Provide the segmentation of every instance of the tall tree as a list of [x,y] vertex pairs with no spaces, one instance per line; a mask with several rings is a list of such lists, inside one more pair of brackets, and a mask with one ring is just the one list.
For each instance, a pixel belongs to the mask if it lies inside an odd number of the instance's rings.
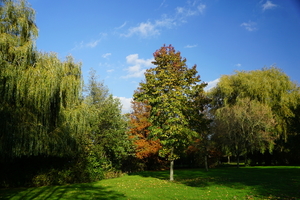
[[[223,107],[236,105],[239,100],[248,98],[259,102],[270,107],[276,123],[274,131],[277,135],[276,144],[274,151],[279,153],[284,149],[284,145],[291,133],[290,124],[295,114],[293,111],[297,103],[297,94],[299,91],[297,84],[290,80],[290,79],[283,71],[276,67],[273,66],[269,68],[263,68],[262,70],[244,71],[236,71],[236,73],[232,75],[225,75],[221,77],[218,85],[209,92],[209,96],[212,98],[212,111],[215,111]],[[270,160],[266,161],[270,163]]]
[[[11,171],[10,176],[22,176],[25,181],[32,181],[29,176],[35,176],[37,172],[50,168],[41,162],[41,160],[59,160],[60,164],[69,164],[78,153],[84,149],[82,144],[86,128],[81,101],[82,86],[81,67],[81,63],[75,63],[72,57],[67,57],[65,61],[61,61],[55,53],[39,53],[36,49],[35,44],[35,40],[38,34],[38,29],[34,22],[35,14],[34,10],[29,6],[25,0],[2,0],[0,3],[0,162],[2,167],[8,170],[18,162],[27,161],[22,163],[36,163],[29,166],[31,172],[27,171],[23,173],[18,171]],[[1,170],[1,179],[5,174],[5,170]],[[22,178],[16,177],[18,182],[22,182]],[[8,178],[6,181],[10,182],[9,175]]]
[[133,147],[131,141],[130,141],[126,132],[127,124],[127,119],[122,115],[121,110],[121,104],[119,99],[115,98],[111,95],[106,87],[102,83],[97,80],[97,76],[94,70],[91,70],[90,74],[89,81],[87,88],[87,94],[85,102],[89,107],[89,121],[91,128],[90,137],[92,138],[93,144],[100,154],[102,153],[102,159],[106,159],[112,163],[113,167],[120,169],[123,160],[129,155],[133,153]]
[[[35,40],[38,35],[38,31],[37,27],[35,23],[35,13],[33,9],[28,6],[26,0],[21,0],[17,2],[12,0],[1,0],[0,4],[0,64],[1,62],[0,68],[3,74],[10,74],[11,68],[15,67],[20,68],[26,68],[29,66],[34,64],[35,60],[36,53],[35,48]],[[2,81],[6,81],[3,78]]]
[[[196,132],[196,137],[195,135],[194,143],[188,148],[191,149],[189,150],[194,149],[195,154],[199,154],[198,153],[202,154],[202,158],[204,158],[204,162],[206,170],[208,171],[208,160],[209,152],[211,148],[211,143],[210,139],[211,133],[209,125],[210,124],[212,120],[212,116],[210,114],[209,109],[209,104],[211,101],[202,90],[196,90],[192,93],[191,98],[192,100],[188,102],[188,109],[186,110],[186,114],[189,118],[189,122],[190,126],[191,129]],[[198,152],[196,151],[199,150]]]
[[271,109],[266,105],[262,104],[255,100],[250,101],[249,97],[244,99],[239,99],[236,105],[230,106],[226,106],[217,110],[216,112],[214,125],[215,125],[214,133],[215,132],[214,138],[220,141],[225,148],[229,148],[233,154],[237,157],[237,167],[239,167],[239,158],[242,154],[246,155],[247,152],[252,152],[256,150],[263,152],[267,149],[272,150],[276,136],[273,131],[274,130],[275,122]]
[[156,67],[148,69],[145,73],[145,83],[140,83],[139,92],[134,94],[134,100],[142,102],[146,99],[151,107],[151,111],[149,120],[151,124],[149,129],[152,136],[159,139],[162,145],[162,149],[160,151],[160,155],[167,158],[170,162],[170,180],[173,181],[173,172],[174,160],[178,159],[183,150],[190,142],[191,138],[196,132],[190,128],[189,118],[186,111],[189,109],[189,104],[195,92],[203,92],[204,83],[198,84],[200,81],[200,76],[197,76],[196,65],[189,69],[186,65],[186,59],[182,59],[180,52],[176,52],[172,45],[162,47],[154,53],[154,57],[155,61],[152,62]]
[[19,1],[5,0],[1,2],[0,17],[0,108],[0,152],[1,156],[10,157],[18,156],[54,155],[58,156],[75,153],[74,149],[76,145],[76,130],[70,130],[70,123],[75,121],[64,121],[70,111],[75,108],[80,104],[81,82],[81,63],[74,63],[73,59],[69,57],[62,63],[55,54],[46,54],[38,53],[35,49],[35,39],[37,36],[37,28],[34,22],[34,10],[30,8],[24,0]]
[[248,98],[251,100],[257,100],[257,101],[267,105],[271,108],[276,120],[276,132],[284,139],[286,139],[288,132],[288,126],[290,118],[293,116],[292,108],[296,105],[297,101],[296,97],[297,91],[297,85],[293,82],[290,79],[283,71],[275,67],[268,68],[263,68],[262,70],[244,71],[236,71],[236,74],[232,75],[223,75],[220,80],[217,86],[211,90],[209,95],[212,99],[212,109],[214,110],[229,105],[235,105],[239,99]]

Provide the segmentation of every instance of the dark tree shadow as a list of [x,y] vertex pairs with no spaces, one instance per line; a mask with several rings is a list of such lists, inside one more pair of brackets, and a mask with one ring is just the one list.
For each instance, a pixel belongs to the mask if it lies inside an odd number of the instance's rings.
[[96,186],[92,184],[71,184],[73,185],[59,186],[51,186],[35,188],[27,188],[5,189],[0,189],[0,199],[58,199],[98,199],[109,200],[122,199],[126,199],[125,194],[120,193],[112,190],[112,188],[108,187]]
[[[212,169],[207,172],[203,169],[174,170],[174,174],[175,182],[187,185],[193,187],[200,187],[204,188],[213,185],[220,185],[236,189],[243,189],[247,187],[252,187],[256,189],[253,191],[256,195],[266,197],[266,198],[273,197],[273,199],[300,199],[300,168],[298,167],[242,167],[238,169],[231,167],[220,168]],[[138,175],[145,177],[152,177],[165,180],[169,180],[169,170],[164,171],[150,171],[133,174]]]

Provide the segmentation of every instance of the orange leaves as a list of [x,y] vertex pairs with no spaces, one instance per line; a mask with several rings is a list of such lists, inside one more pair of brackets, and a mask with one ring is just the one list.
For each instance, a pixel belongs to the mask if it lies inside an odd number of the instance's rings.
[[146,103],[138,102],[132,102],[132,105],[133,111],[130,116],[130,124],[131,126],[130,133],[139,137],[140,138],[145,138],[148,136],[149,132],[148,128],[151,124],[148,120],[148,119],[150,115],[150,106],[145,104]]
[[144,159],[158,155],[158,152],[161,147],[159,140],[153,140],[149,139],[149,135],[150,131],[148,129],[151,125],[151,124],[148,119],[149,119],[151,107],[146,103],[148,102],[132,102],[132,106],[133,110],[132,114],[130,116],[130,131],[131,137],[135,137],[135,141],[134,142],[136,146],[136,157],[140,159]]
[[137,158],[142,159],[143,159],[157,155],[157,154],[161,147],[159,140],[154,140],[156,141],[145,139],[139,139],[141,140],[136,140],[135,143],[137,146],[137,150],[136,154]]

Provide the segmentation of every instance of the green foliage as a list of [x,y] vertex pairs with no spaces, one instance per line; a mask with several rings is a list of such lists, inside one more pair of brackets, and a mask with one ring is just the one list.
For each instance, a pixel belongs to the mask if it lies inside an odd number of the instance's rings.
[[35,18],[35,13],[33,9],[28,6],[25,0],[21,0],[17,2],[10,0],[2,0],[0,3],[0,62],[0,70],[4,74],[9,73],[9,68],[26,68],[30,65],[34,64],[36,55],[35,51],[34,40],[38,34],[38,30],[34,22]]
[[[17,3],[13,1],[6,1],[1,5],[0,16],[1,29],[0,36],[0,69],[0,127],[1,131],[0,152],[1,157],[37,156],[42,154],[54,156],[60,156],[74,153],[78,142],[76,136],[77,132],[76,129],[70,130],[68,125],[72,123],[77,124],[77,121],[68,121],[66,125],[65,119],[70,111],[76,108],[80,103],[80,96],[82,83],[81,76],[81,65],[74,62],[70,56],[62,63],[55,54],[44,54],[35,52],[34,40],[37,35],[37,28],[34,23],[34,13],[33,9],[29,8],[25,1],[21,1]],[[69,147],[65,149],[61,148]]]
[[181,58],[180,52],[176,52],[174,48],[171,45],[162,47],[154,53],[154,57],[155,61],[153,63],[156,67],[147,70],[145,74],[146,83],[141,83],[138,91],[133,95],[136,101],[142,101],[146,100],[151,107],[150,119],[149,120],[152,125],[150,126],[151,136],[159,139],[162,145],[162,148],[160,152],[161,156],[166,157],[171,161],[177,159],[182,151],[190,142],[192,136],[196,133],[190,127],[189,118],[187,114],[190,109],[189,105],[193,100],[195,93],[203,93],[203,88],[206,84],[197,84],[201,81],[197,75],[196,65],[189,69],[186,65],[186,59]]
[[[35,47],[35,40],[37,36],[37,28],[34,22],[34,10],[28,6],[25,0],[16,1],[10,0],[1,0],[0,5],[0,129],[0,166],[4,168],[0,172],[0,184],[8,186],[55,184],[95,181],[104,178],[104,170],[111,171],[120,169],[123,161],[131,152],[132,146],[126,133],[127,123],[126,119],[121,113],[121,105],[119,101],[109,94],[107,89],[93,77],[86,97],[82,95],[82,89],[83,83],[80,63],[75,63],[72,57],[67,57],[65,61],[61,61],[55,53],[38,53]],[[32,160],[36,163],[40,161],[51,161],[53,157],[56,164],[48,163],[51,165],[38,164],[26,167],[20,176],[15,175],[16,168],[9,169],[10,166]],[[9,176],[15,176],[16,179],[9,180]]]
[[[11,75],[0,74],[4,78],[1,100],[0,110],[1,114],[0,116],[1,120],[0,124],[2,132],[1,149],[2,156],[11,156],[34,155],[44,154],[61,156],[61,154],[72,154],[73,148],[61,151],[61,146],[75,147],[77,141],[75,135],[77,134],[76,129],[70,130],[70,126],[75,126],[79,125],[77,119],[71,118],[68,114],[78,107],[80,103],[81,77],[80,65],[76,64],[69,57],[66,62],[61,63],[55,55],[40,54],[34,66],[28,66],[27,69],[10,70]],[[68,145],[61,145],[66,142]],[[69,121],[64,121],[67,117]]]
[[218,109],[216,112],[214,124],[215,125],[213,138],[220,143],[226,148],[228,148],[238,157],[242,154],[246,152],[252,152],[256,150],[263,152],[267,149],[270,151],[272,151],[274,145],[274,141],[276,137],[273,131],[274,130],[275,122],[271,109],[266,105],[260,103],[254,100],[250,101],[249,97],[244,99],[239,99],[235,105],[231,106],[226,106]]
[[90,76],[89,83],[87,87],[87,95],[84,102],[88,108],[88,120],[90,123],[90,131],[89,136],[91,139],[92,143],[90,144],[94,146],[94,151],[100,154],[102,158],[109,160],[112,164],[113,168],[121,169],[123,161],[127,159],[127,157],[133,154],[133,145],[128,136],[126,132],[127,124],[127,118],[121,114],[121,106],[120,101],[109,94],[107,88],[101,83],[97,81],[97,77],[95,71],[91,71]]
[[212,105],[213,109],[217,109],[229,105],[227,106],[235,105],[239,99],[248,98],[251,100],[255,100],[269,106],[271,108],[276,120],[276,132],[284,138],[286,138],[288,134],[289,119],[293,116],[292,108],[296,106],[297,101],[296,97],[298,92],[297,85],[291,81],[287,75],[279,69],[275,67],[263,68],[262,70],[246,71],[236,71],[236,74],[232,75],[223,75],[220,79],[220,81],[217,86],[210,91],[210,96],[212,99]]
[[[245,142],[238,142],[241,144],[248,150],[247,152],[256,150],[262,152],[267,149],[271,150],[276,149],[274,155],[285,150],[283,149],[289,148],[285,144],[295,133],[291,125],[297,117],[297,113],[295,110],[298,103],[299,88],[286,74],[276,67],[272,67],[268,68],[263,68],[262,70],[248,71],[238,71],[233,75],[226,75],[222,76],[218,85],[209,92],[209,95],[212,99],[212,113],[218,115],[220,123],[220,118],[230,123],[225,126],[225,123],[218,128],[223,127],[229,133],[239,134],[240,138]],[[262,137],[258,137],[263,132],[253,127],[257,121],[262,122],[259,113],[263,110],[267,111],[266,109],[270,110],[274,122],[267,125],[265,133],[269,132],[271,133],[269,139]],[[246,129],[250,130],[249,134],[254,137],[249,142],[244,140],[243,128],[242,130],[241,127],[247,125]],[[244,111],[240,109],[241,102],[244,102],[249,100],[251,110],[244,113]],[[234,120],[234,116],[238,116],[238,113],[243,113],[243,115],[239,115],[239,119],[236,124],[233,124]],[[274,129],[270,132],[267,129],[271,126],[274,124]],[[230,147],[230,143],[222,142],[225,146]],[[260,139],[260,143],[255,142],[254,138]],[[251,143],[255,148],[249,148]],[[279,157],[273,159],[279,161]],[[269,145],[264,144],[267,140]],[[256,109],[261,107],[261,110]],[[277,145],[274,148],[273,144]],[[256,127],[260,126],[258,123]],[[273,143],[274,137],[276,139]],[[250,129],[252,126],[253,130]]]
[[[162,47],[154,53],[154,57],[155,61],[151,62],[157,67],[146,70],[145,75],[146,83],[140,83],[140,86],[134,95],[135,101],[142,102],[147,101],[147,102],[151,108],[149,120],[151,124],[149,128],[151,136],[160,141],[162,147],[159,152],[160,156],[167,158],[170,162],[170,180],[173,181],[173,170],[174,160],[178,159],[183,151],[190,143],[192,139],[196,134],[195,126],[191,126],[190,113],[189,111],[195,107],[194,105],[199,102],[196,97],[201,99],[203,96],[203,88],[207,85],[203,83],[199,85],[200,77],[197,73],[196,66],[189,68],[186,65],[186,59],[182,59],[180,52],[176,52],[174,48],[171,45]],[[204,109],[200,107],[195,109],[199,111]],[[197,116],[200,118],[203,116],[199,115]]]

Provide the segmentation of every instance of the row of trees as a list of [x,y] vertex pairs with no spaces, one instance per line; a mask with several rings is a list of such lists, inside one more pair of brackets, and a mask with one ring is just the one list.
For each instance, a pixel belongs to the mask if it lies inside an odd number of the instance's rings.
[[70,55],[62,62],[55,53],[41,53],[36,49],[35,40],[39,34],[34,21],[34,10],[27,5],[26,1],[0,0],[0,153],[0,186],[33,185],[43,185],[93,181],[116,176],[122,172],[150,169],[170,168],[170,180],[173,180],[174,163],[184,166],[212,166],[225,155],[235,155],[237,159],[241,156],[250,158],[252,164],[300,164],[298,143],[300,139],[299,117],[300,113],[300,96],[299,87],[288,78],[280,69],[273,67],[249,72],[239,71],[229,76],[222,76],[217,86],[208,92],[204,91],[206,84],[201,81],[195,66],[189,68],[186,64],[186,59],[172,46],[163,46],[154,53],[154,67],[146,70],[145,79],[136,90],[132,104],[133,112],[125,115],[121,114],[121,104],[98,79],[95,71],[91,70],[88,84],[83,83],[80,63],[76,63]]
[[[242,154],[246,156],[250,153],[258,152],[263,153],[267,150],[272,153],[274,149],[276,154],[281,154],[288,151],[291,146],[286,142],[295,136],[299,137],[299,129],[294,126],[299,123],[299,113],[296,111],[299,106],[299,87],[289,79],[290,78],[279,69],[274,67],[248,72],[242,71],[230,76],[222,76],[217,87],[212,90],[209,94],[212,99],[212,111],[215,115],[214,127],[216,128],[214,132],[214,137],[221,140],[224,148],[238,157]],[[293,160],[288,158],[285,162],[283,160],[274,157],[273,163],[287,164]],[[299,163],[300,160],[292,159]],[[254,162],[255,164],[255,158],[252,158]]]
[[170,161],[170,180],[173,180],[173,165],[175,160],[186,166],[192,163],[203,163],[208,170],[208,157],[210,157],[210,165],[216,164],[224,156],[235,156],[239,167],[239,159],[242,155],[247,164],[262,164],[299,164],[300,160],[298,155],[299,149],[295,142],[300,140],[299,119],[300,91],[298,85],[291,81],[289,77],[276,67],[265,68],[253,71],[238,71],[234,74],[222,76],[217,86],[207,92],[204,92],[205,83],[201,83],[195,67],[189,68],[185,65],[186,59],[181,58],[180,54],[171,46],[164,46],[154,53],[154,67],[145,72],[145,81],[140,83],[140,87],[134,93],[133,111],[131,117],[132,133],[138,136],[142,135],[139,140],[144,145],[138,144],[141,150],[137,154],[142,153],[148,155],[148,159],[156,155],[156,161],[159,161],[158,155]]
[[34,10],[29,7],[26,1],[0,0],[0,7],[0,182],[1,186],[24,185],[41,185],[77,182],[85,182],[98,180],[107,176],[112,176],[123,167],[121,163],[133,154],[134,147],[126,132],[128,126],[126,117],[121,114],[121,105],[118,99],[113,98],[106,87],[98,81],[95,72],[91,71],[88,84],[84,86],[81,71],[81,64],[75,62],[71,56],[67,57],[65,61],[61,61],[55,53],[41,53],[36,49],[35,40],[38,35],[38,30],[34,20]]

